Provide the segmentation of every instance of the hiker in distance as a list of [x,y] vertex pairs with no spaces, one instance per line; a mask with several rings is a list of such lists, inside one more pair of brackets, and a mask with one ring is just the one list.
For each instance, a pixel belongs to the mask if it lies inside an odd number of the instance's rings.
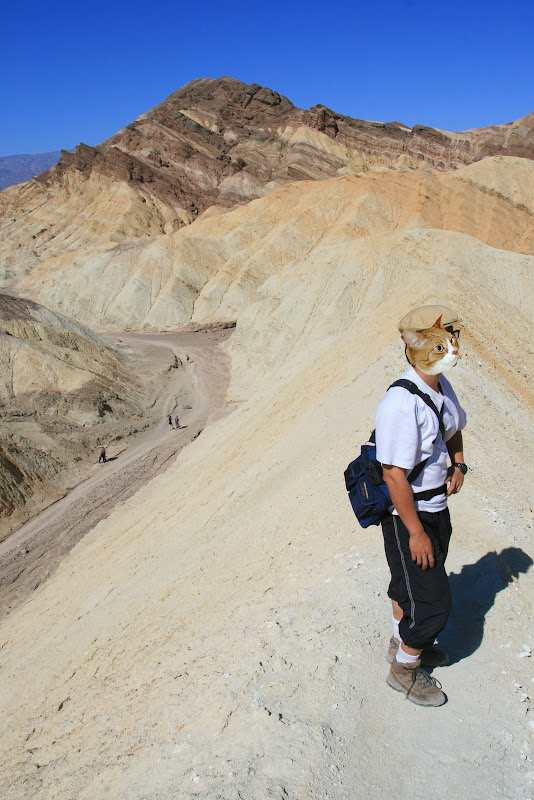
[[168,418],[169,430],[173,430],[174,428],[172,420],[172,416],[170,415],[168,415]]
[[[436,637],[446,625],[451,607],[451,596],[445,563],[452,531],[446,499],[461,490],[467,469],[464,462],[462,432],[466,422],[466,415],[444,373],[455,366],[459,357],[458,314],[443,306],[432,305],[416,308],[403,317],[399,326],[410,368],[402,375],[401,384],[391,386],[376,412],[376,460],[382,463],[383,475],[393,504],[382,522],[385,551],[391,574],[388,595],[392,601],[393,631],[387,658],[391,665],[386,682],[416,704],[427,706],[441,706],[447,699],[439,683],[420,666],[439,667],[449,662],[447,654],[434,646]],[[447,467],[447,455],[452,463]]]
[[106,454],[106,450],[104,446],[102,446],[100,450],[99,460],[98,463],[106,463],[107,461]]

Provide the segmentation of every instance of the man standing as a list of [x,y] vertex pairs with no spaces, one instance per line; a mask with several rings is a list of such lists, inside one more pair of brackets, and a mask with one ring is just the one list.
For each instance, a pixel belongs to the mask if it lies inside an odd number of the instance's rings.
[[[391,576],[388,594],[392,602],[393,632],[388,653],[391,666],[387,679],[388,684],[415,703],[426,706],[440,706],[448,699],[436,681],[421,669],[421,664],[432,667],[448,664],[448,655],[434,646],[435,638],[446,625],[451,605],[450,589],[445,564],[452,529],[446,498],[460,490],[467,470],[463,457],[462,430],[466,423],[466,417],[449,382],[442,375],[443,371],[455,365],[458,357],[458,316],[448,308],[434,305],[417,308],[406,315],[398,325],[406,345],[406,355],[411,366],[401,378],[411,382],[410,389],[398,386],[390,389],[377,409],[376,420],[376,459],[382,463],[384,476],[393,504],[382,524],[385,550]],[[423,462],[424,468],[409,482],[414,467]],[[434,361],[431,367],[426,359],[427,350]],[[431,336],[443,337],[435,345]],[[447,468],[447,454],[452,465]]]

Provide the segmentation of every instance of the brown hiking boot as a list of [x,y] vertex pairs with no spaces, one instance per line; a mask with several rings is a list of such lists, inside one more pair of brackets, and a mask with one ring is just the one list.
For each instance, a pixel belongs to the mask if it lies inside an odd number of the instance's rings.
[[440,683],[420,668],[421,660],[417,661],[414,665],[401,664],[395,660],[391,666],[386,679],[388,685],[394,689],[403,693],[411,701],[419,705],[435,707],[440,706],[447,702],[447,697],[441,689]]
[[[430,668],[443,666],[449,663],[449,657],[446,652],[436,647],[424,648],[421,654],[421,664]],[[386,658],[387,662],[391,664],[394,662],[400,642],[396,637],[392,636],[390,640]]]

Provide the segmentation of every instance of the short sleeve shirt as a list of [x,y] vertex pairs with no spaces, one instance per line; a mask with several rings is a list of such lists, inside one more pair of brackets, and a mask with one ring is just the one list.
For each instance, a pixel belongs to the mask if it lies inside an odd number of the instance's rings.
[[[378,407],[376,414],[376,457],[379,462],[403,468],[407,476],[417,464],[429,458],[422,472],[412,483],[414,492],[437,488],[445,483],[447,476],[447,460],[448,452],[445,443],[458,431],[466,426],[466,416],[449,381],[443,376],[439,379],[443,394],[432,390],[411,366],[402,377],[411,381],[429,396],[439,412],[444,405],[442,417],[445,433],[444,441],[441,436],[437,417],[421,398],[400,387],[390,389]],[[426,501],[416,501],[416,509],[423,511],[437,512],[446,508],[448,499],[444,493]]]

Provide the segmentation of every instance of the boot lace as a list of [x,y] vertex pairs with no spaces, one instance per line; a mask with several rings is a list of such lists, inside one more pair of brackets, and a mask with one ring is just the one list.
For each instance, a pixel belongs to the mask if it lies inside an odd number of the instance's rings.
[[412,685],[408,692],[408,695],[418,683],[421,688],[427,685],[431,685],[441,690],[443,685],[435,678],[427,673],[426,671],[419,667],[418,667],[413,670]]

